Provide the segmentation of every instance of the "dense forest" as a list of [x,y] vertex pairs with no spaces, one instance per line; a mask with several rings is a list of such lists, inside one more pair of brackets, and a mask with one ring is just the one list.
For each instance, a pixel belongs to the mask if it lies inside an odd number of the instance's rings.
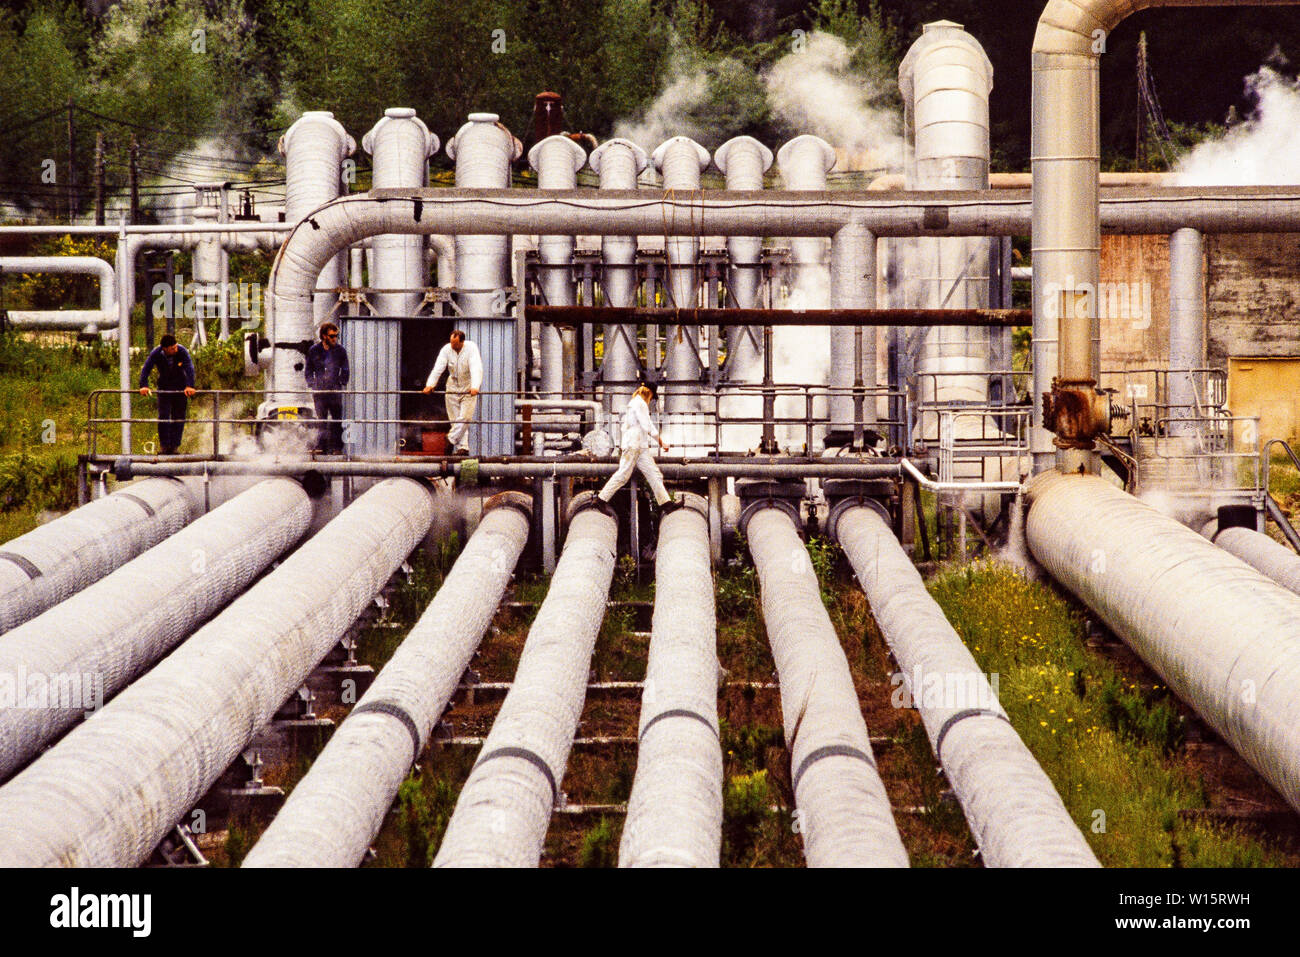
[[[492,109],[525,140],[533,93],[550,89],[563,94],[570,127],[603,137],[633,129],[690,133],[711,146],[743,132],[773,143],[810,127],[803,109],[822,95],[815,86],[792,89],[806,101],[792,109],[773,85],[784,57],[821,36],[825,67],[856,83],[857,109],[880,120],[868,129],[897,124],[897,65],[925,22],[944,18],[961,22],[984,44],[996,71],[992,103],[995,169],[1028,168],[1030,49],[1040,0],[501,0],[10,0],[0,24],[0,216],[86,213],[98,136],[102,138],[106,189],[120,194],[134,153],[145,202],[185,190],[201,174],[273,184],[281,172],[270,162],[280,132],[304,109],[331,109],[357,139],[392,105],[412,105],[445,142],[472,110]],[[1253,109],[1244,79],[1267,63],[1288,78],[1300,49],[1300,11],[1289,7],[1251,8],[1150,10],[1130,18],[1110,37],[1102,65],[1105,164],[1109,168],[1165,168],[1180,149]],[[1150,81],[1144,110],[1137,70],[1139,37],[1146,33]],[[1164,114],[1159,124],[1150,108],[1157,99]],[[829,99],[823,107],[843,112],[842,104]]]

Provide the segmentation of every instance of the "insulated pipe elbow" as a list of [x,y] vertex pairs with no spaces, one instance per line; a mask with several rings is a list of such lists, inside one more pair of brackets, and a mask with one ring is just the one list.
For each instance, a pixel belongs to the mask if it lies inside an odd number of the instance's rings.
[[461,793],[434,862],[435,867],[536,867],[539,861],[554,806],[559,799],[568,757],[583,708],[591,660],[613,573],[617,532],[615,520],[590,507],[573,514],[564,548],[544,600],[529,632],[512,685]]
[[845,655],[822,601],[816,574],[792,520],[783,510],[768,507],[754,511],[744,530],[759,578],[764,618],[779,678],[786,742],[791,754],[792,779],[805,856],[810,867],[907,867],[908,861],[870,745],[868,733]]
[[1029,483],[1026,533],[1031,554],[1050,574],[1085,603],[1292,805],[1300,810],[1300,694],[1300,599],[1223,549],[1095,476],[1046,472]]
[[0,546],[0,635],[55,606],[182,529],[197,515],[198,507],[183,483],[174,479],[153,478],[132,483]]
[[[774,155],[770,149],[752,137],[740,136],[727,141],[714,154],[714,164],[726,175],[726,189],[733,191],[758,191],[764,189],[764,177],[774,160]],[[729,236],[727,242],[730,262],[729,285],[737,308],[755,308],[763,275],[759,267],[763,241],[761,237]],[[727,330],[728,361],[734,378],[752,381],[762,376],[758,367],[760,352],[756,345],[762,332],[759,327],[736,327]]]
[[986,867],[1097,867],[1098,862],[1050,781],[1010,723],[992,687],[934,599],[882,515],[868,506],[851,506],[834,514],[830,533],[841,544],[871,605],[871,611],[899,666],[913,705],[919,712],[933,751],[958,797]]
[[716,649],[716,627],[706,502],[698,496],[685,494],[685,506],[663,517],[657,543],[655,607],[639,724],[637,765],[619,851],[619,867],[718,867],[721,842],[723,768],[717,712],[718,664]]
[[276,568],[88,721],[75,728],[0,789],[0,867],[73,866],[125,867],[141,862],[185,813],[195,805],[341,637],[425,535],[433,519],[432,497],[425,485],[406,479],[390,479],[373,486]]
[[530,530],[531,498],[508,491],[489,500],[484,516],[429,605],[367,691],[333,735],[243,863],[245,867],[355,867],[361,863],[412,764],[418,761],[435,724],[448,705],[502,598]]
[[[586,164],[586,154],[582,147],[567,136],[553,135],[536,144],[528,153],[529,164],[538,173],[538,189],[545,190],[576,188],[576,173]],[[542,286],[547,305],[571,306],[575,299],[571,264],[576,240],[572,235],[545,235],[538,238],[539,259],[542,265]],[[544,324],[539,327],[542,393],[556,398],[565,392],[564,349],[560,330],[552,324]]]

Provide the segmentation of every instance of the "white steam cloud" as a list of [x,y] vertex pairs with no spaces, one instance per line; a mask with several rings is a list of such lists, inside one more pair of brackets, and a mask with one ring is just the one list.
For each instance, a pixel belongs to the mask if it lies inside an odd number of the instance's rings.
[[1246,79],[1247,90],[1257,99],[1256,108],[1249,118],[1228,130],[1224,138],[1200,144],[1184,157],[1175,170],[1179,185],[1284,185],[1300,183],[1300,153],[1295,144],[1296,129],[1300,129],[1300,81],[1293,81],[1266,66]]

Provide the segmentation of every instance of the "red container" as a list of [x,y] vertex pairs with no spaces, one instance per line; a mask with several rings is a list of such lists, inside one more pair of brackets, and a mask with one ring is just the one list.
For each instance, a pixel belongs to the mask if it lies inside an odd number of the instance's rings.
[[437,455],[441,456],[447,454],[447,432],[424,429],[421,432],[421,449],[424,454]]

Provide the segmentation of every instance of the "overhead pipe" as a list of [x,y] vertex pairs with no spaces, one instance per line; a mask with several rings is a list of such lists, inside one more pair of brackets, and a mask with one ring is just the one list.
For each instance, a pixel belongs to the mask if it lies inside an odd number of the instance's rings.
[[984,863],[987,867],[1099,867],[1098,861],[1066,809],[1053,784],[1018,735],[983,672],[927,590],[923,580],[893,534],[888,519],[879,508],[847,501],[831,510],[828,532],[843,548],[868,599],[873,614],[905,680],[913,707],[918,711],[937,760],[960,803]]
[[539,861],[553,809],[561,797],[560,788],[584,702],[592,654],[604,614],[615,561],[617,525],[614,519],[593,508],[581,508],[591,500],[579,498],[569,523],[567,539],[544,600],[531,627],[512,684],[461,792],[434,862],[435,867],[536,867]]
[[[429,283],[423,237],[406,234],[387,234],[371,237],[373,254],[369,283],[375,290],[404,290],[400,292],[375,292],[373,302],[376,318],[340,323],[343,343],[351,360],[352,376],[345,414],[354,421],[352,448],[353,452],[395,454],[399,446],[400,397],[396,393],[401,387],[398,365],[401,349],[401,325],[397,318],[415,316],[425,299],[422,291]],[[428,158],[438,150],[439,141],[410,107],[387,108],[383,117],[363,136],[362,147],[371,155],[373,188],[424,187],[428,182]]]
[[761,507],[748,516],[743,532],[750,549],[759,578],[764,619],[779,678],[786,747],[791,753],[792,781],[805,858],[810,867],[907,867],[908,861],[873,754],[866,726],[844,652],[821,599],[817,577],[790,515],[779,507]]
[[[850,326],[832,325],[830,329],[831,355],[829,385],[838,392],[829,398],[831,426],[845,440],[851,432],[855,447],[862,447],[862,426],[873,426],[877,420],[877,403],[875,393],[863,395],[863,390],[874,389],[877,383],[877,335],[875,326]],[[843,226],[832,239],[830,276],[832,309],[874,309],[876,305],[876,275],[877,246],[875,236],[862,223],[854,222]]]
[[244,867],[356,867],[362,862],[402,783],[427,744],[433,728],[450,701],[501,600],[529,534],[531,499],[518,493],[505,493],[487,501],[485,514],[425,611],[290,795],[289,799],[242,863]]
[[1198,395],[1198,380],[1206,366],[1206,319],[1204,247],[1202,234],[1193,229],[1178,229],[1169,238],[1170,260],[1169,357],[1167,397],[1171,436],[1193,437],[1198,430],[1197,424],[1188,420],[1195,419],[1204,397]]
[[[511,235],[488,235],[466,223],[459,228],[432,231],[455,235],[457,286],[456,302],[463,318],[460,325],[482,353],[484,370],[477,415],[483,422],[504,423],[511,419],[510,401],[516,386],[513,321],[507,314],[503,291],[511,286]],[[495,195],[511,196],[511,164],[522,155],[522,146],[493,113],[471,113],[445,151],[455,162],[455,183],[458,188],[501,191]],[[478,447],[474,450],[481,454],[508,454],[514,451],[514,438],[508,426],[501,424],[477,425]],[[549,232],[568,232],[567,226]],[[420,216],[408,209],[408,215]]]
[[[698,391],[700,375],[703,368],[699,355],[700,338],[704,333],[703,329],[678,325],[665,330],[664,373],[667,387],[664,391],[663,408],[670,415],[700,411]],[[667,195],[674,195],[680,191],[688,196],[700,190],[701,174],[710,164],[709,152],[689,137],[676,136],[660,144],[652,154],[652,161],[662,177],[662,188]],[[665,232],[669,292],[673,305],[679,308],[696,306],[698,299],[698,267],[701,222],[695,222],[695,228],[684,235]]]
[[151,478],[118,487],[113,493],[91,502],[0,546],[0,635],[41,614],[182,529],[198,514],[198,507],[185,485],[173,478]]
[[[93,684],[97,705],[114,696],[243,590],[274,560],[298,541],[307,530],[313,511],[307,494],[296,481],[271,478],[240,494],[62,603],[7,633],[0,643],[0,682],[8,676],[17,690],[24,686],[23,676],[75,676]],[[84,683],[82,696],[38,707],[6,706],[0,698],[0,781],[7,777],[56,736],[77,722],[87,711]]]
[[1097,614],[1184,701],[1295,808],[1300,809],[1300,642],[1300,598],[1196,533],[1095,476],[1048,471],[1028,483],[1027,543],[1034,558],[1057,580]]
[[637,763],[618,858],[619,867],[718,867],[721,843],[723,765],[717,711],[718,668],[717,635],[706,500],[685,492],[684,506],[662,517],[655,561],[656,592],[639,726]]
[[[1100,125],[1099,63],[1111,31],[1131,13],[1150,8],[1224,6],[1223,0],[1049,0],[1039,20],[1032,51],[1032,84],[1033,306],[1035,317],[1033,341],[1034,397],[1050,390],[1049,376],[1056,374],[1061,381],[1050,404],[1035,401],[1030,443],[1036,472],[1049,467],[1054,444],[1060,470],[1097,472],[1094,435],[1106,431],[1104,408],[1096,391],[1100,374],[1100,322],[1097,296],[1102,222],[1099,209]],[[1249,0],[1255,6],[1295,5],[1298,0]],[[1203,227],[1190,219],[1167,230]],[[1044,415],[1062,410],[1068,415]],[[1055,443],[1048,432],[1057,431]]]
[[375,485],[253,587],[88,721],[74,729],[0,789],[0,867],[71,866],[125,867],[139,864],[185,813],[197,803],[363,611],[432,526],[432,498],[424,484],[398,478]]
[[[605,324],[604,329],[601,374],[605,383],[604,392],[605,409],[611,413],[620,412],[634,390],[640,367],[636,340],[637,327],[629,324]],[[602,235],[602,287],[606,306],[625,308],[636,306],[638,281],[636,262],[637,236]],[[640,146],[627,139],[612,139],[602,144],[591,153],[587,162],[598,175],[600,190],[631,191],[638,189],[638,178],[648,164],[647,154]]]
[[37,256],[25,257],[3,256],[0,260],[0,272],[31,274],[39,273],[92,275],[99,280],[99,310],[6,310],[9,322],[17,328],[40,329],[65,329],[96,333],[113,325],[117,317],[117,302],[119,294],[113,265],[95,256]]
[[[1219,547],[1233,555],[1292,593],[1300,595],[1300,555],[1252,527],[1226,525],[1219,519],[1209,521],[1202,529],[1201,534]],[[1253,518],[1255,509],[1246,506]]]
[[[537,173],[539,190],[571,190],[576,188],[577,172],[587,163],[586,153],[578,143],[566,136],[554,134],[534,145],[528,155],[530,165]],[[564,234],[539,236],[538,251],[541,268],[541,283],[547,304],[554,305],[571,305],[576,301],[572,265],[576,237]],[[565,351],[561,330],[554,326],[543,324],[539,329],[542,393],[554,397],[560,397],[573,388],[565,368]]]
[[[919,190],[984,190],[989,188],[990,137],[989,100],[993,85],[993,67],[980,43],[955,22],[939,21],[926,24],[899,67],[899,85],[904,103],[904,123],[908,149],[907,187]],[[987,308],[989,301],[990,248],[987,238],[921,239],[907,250],[914,259],[908,271],[919,276],[919,298],[906,304],[924,308]],[[986,403],[990,352],[988,330],[940,327],[926,330],[914,367],[919,377],[922,402]],[[976,420],[968,419],[978,435],[982,425]],[[971,376],[957,376],[953,372],[970,372]]]
[[[1177,174],[1156,172],[1102,172],[1099,178],[1101,188],[1136,186],[1160,186],[1177,182]],[[1030,189],[1032,185],[1032,173],[989,173],[988,189]],[[879,176],[872,180],[867,189],[873,191],[890,191],[908,188],[906,174],[891,173]]]

